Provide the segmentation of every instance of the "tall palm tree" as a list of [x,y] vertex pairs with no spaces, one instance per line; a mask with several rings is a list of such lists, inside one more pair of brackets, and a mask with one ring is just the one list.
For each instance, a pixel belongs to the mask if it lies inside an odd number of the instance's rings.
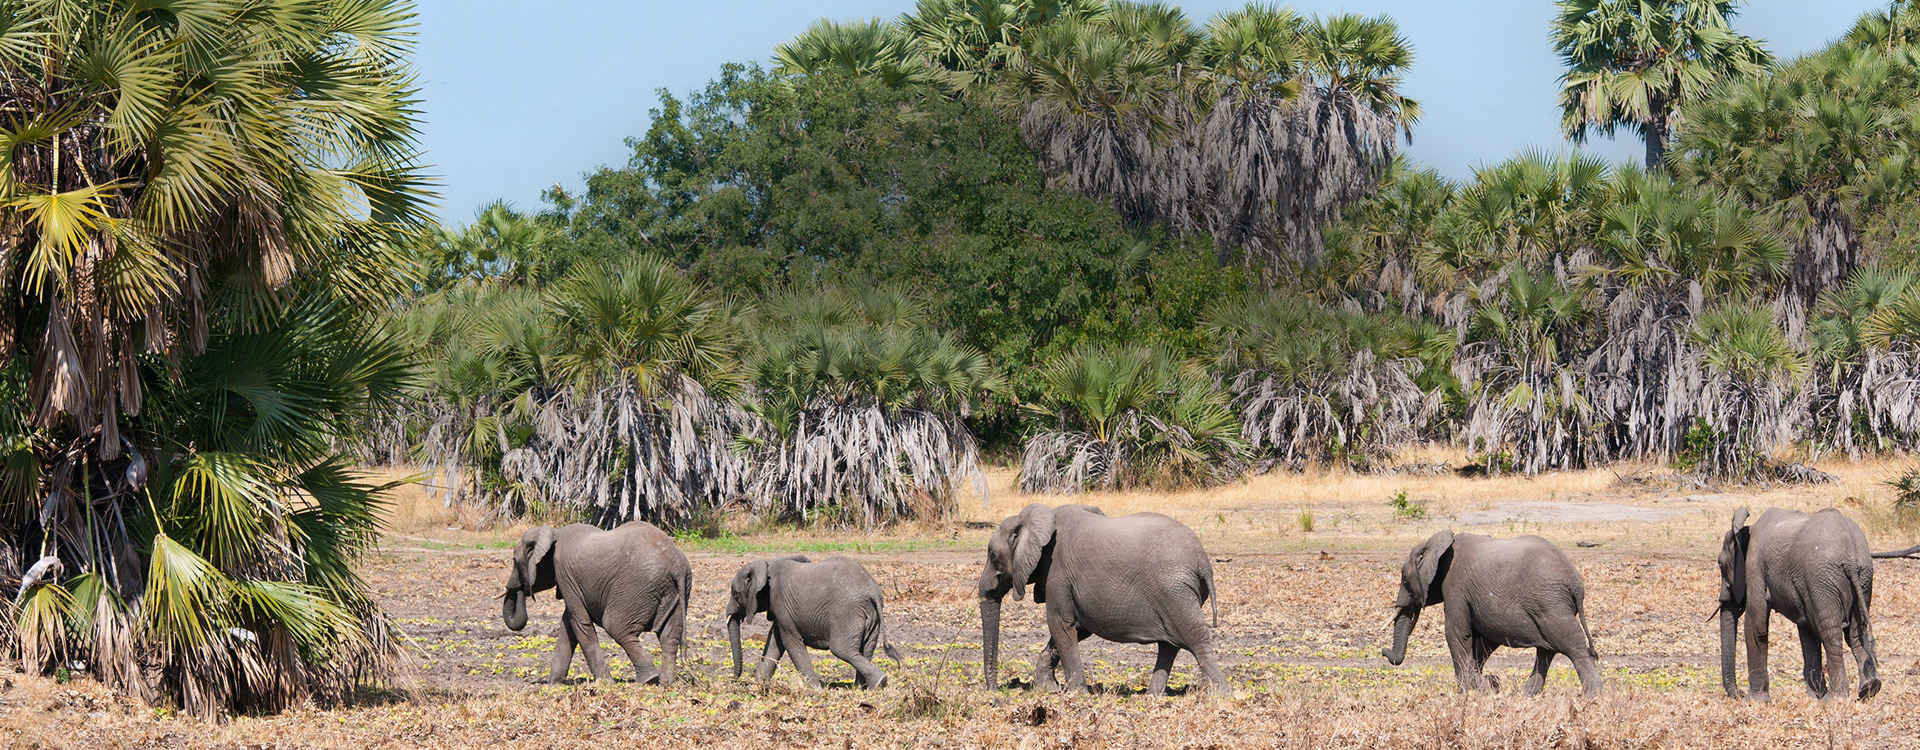
[[1737,0],[1557,0],[1558,15],[1551,30],[1554,45],[1567,69],[1559,97],[1565,135],[1579,144],[1595,132],[1610,136],[1623,126],[1637,132],[1645,141],[1647,169],[1657,170],[1665,168],[1667,144],[1676,111],[1704,97],[1717,83],[1760,73],[1773,59],[1757,40],[1733,31],[1730,21],[1736,13]]
[[[212,714],[238,707],[279,708],[311,697],[337,698],[393,664],[383,622],[350,568],[372,537],[378,488],[356,479],[330,446],[368,408],[393,397],[408,364],[354,313],[408,288],[400,235],[419,228],[427,192],[414,164],[414,83],[409,66],[411,11],[406,2],[371,0],[270,4],[237,1],[48,0],[0,6],[0,218],[13,240],[0,259],[0,359],[34,358],[25,399],[33,420],[8,439],[36,445],[37,465],[0,483],[18,489],[0,517],[1,569],[35,561],[71,577],[42,576],[16,615],[36,639],[18,644],[32,669],[49,669],[60,648],[83,654],[100,677],[134,694],[176,694],[193,713]],[[71,604],[63,643],[48,642],[51,606]],[[160,664],[161,684],[147,683],[142,664]]]
[[1401,94],[1401,85],[1413,59],[1413,50],[1390,16],[1365,17],[1353,14],[1337,14],[1310,22],[1301,30],[1302,62],[1311,77],[1336,106],[1355,109],[1343,118],[1376,137],[1391,142],[1393,128],[1402,129],[1408,138],[1421,113],[1419,103]]

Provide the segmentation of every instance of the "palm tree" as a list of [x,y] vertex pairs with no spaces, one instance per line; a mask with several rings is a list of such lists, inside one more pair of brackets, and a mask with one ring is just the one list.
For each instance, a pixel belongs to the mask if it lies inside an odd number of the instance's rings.
[[1772,451],[1792,440],[1795,410],[1788,406],[1800,389],[1800,380],[1808,370],[1807,358],[1794,348],[1776,322],[1772,311],[1763,306],[1728,301],[1700,313],[1688,331],[1688,341],[1699,353],[1710,377],[1700,415],[1701,426],[1717,438],[1699,459],[1700,468],[1713,475],[1747,479],[1766,478],[1762,472]]
[[1364,17],[1352,14],[1340,14],[1315,19],[1301,30],[1302,64],[1333,105],[1349,110],[1342,118],[1373,139],[1393,141],[1392,129],[1400,128],[1410,140],[1412,126],[1421,118],[1420,104],[1402,94],[1399,88],[1414,56],[1411,48],[1390,16]]
[[[50,669],[59,653],[83,654],[97,676],[132,694],[176,694],[191,712],[206,715],[241,707],[273,709],[311,698],[336,699],[391,667],[396,653],[351,566],[372,539],[379,488],[356,479],[331,446],[373,406],[394,398],[408,368],[398,348],[373,335],[354,312],[406,290],[402,234],[423,225],[424,183],[415,170],[409,7],[399,2],[320,2],[272,6],[226,0],[161,5],[127,0],[53,0],[7,5],[0,18],[0,217],[15,240],[1,273],[0,358],[34,357],[24,398],[33,418],[7,439],[36,446],[37,466],[9,465],[0,568],[18,569],[33,556],[70,577],[42,577],[14,616],[29,669]],[[64,631],[51,627],[57,607],[70,605]],[[159,664],[160,684],[147,683],[142,664]]]
[[735,443],[749,449],[757,470],[749,498],[757,512],[808,519],[840,511],[843,524],[857,518],[869,526],[901,517],[937,517],[950,511],[967,481],[984,494],[984,478],[977,469],[977,443],[961,419],[989,394],[1002,388],[1000,377],[984,355],[930,329],[924,300],[896,288],[876,287],[853,292],[812,288],[777,294],[756,311],[754,340],[747,357],[753,391],[742,407],[763,420],[753,432],[740,435]]
[[1239,476],[1246,466],[1247,450],[1236,415],[1226,396],[1203,370],[1179,362],[1163,349],[1148,347],[1087,347],[1058,355],[1043,369],[1044,400],[1028,409],[1053,422],[1052,427],[1027,439],[1019,488],[1025,493],[1076,493],[1088,490],[1154,486],[1214,485]]
[[1714,98],[1689,109],[1675,140],[1676,149],[1687,157],[1674,163],[1681,176],[1710,190],[1729,192],[1752,204],[1782,209],[1803,231],[1788,277],[1792,287],[1806,305],[1850,276],[1863,259],[1859,227],[1867,213],[1911,196],[1920,125],[1913,103],[1920,88],[1920,64],[1909,50],[1884,53],[1868,48],[1842,44],[1780,70],[1727,85]]
[[1729,24],[1736,12],[1737,0],[1558,0],[1559,15],[1551,30],[1554,45],[1567,69],[1559,97],[1565,135],[1579,144],[1596,131],[1609,136],[1623,126],[1638,132],[1645,142],[1647,169],[1665,169],[1667,144],[1676,111],[1702,99],[1720,82],[1758,74],[1773,62],[1758,40],[1736,33]]
[[1579,360],[1598,337],[1593,327],[1592,290],[1584,284],[1566,284],[1548,272],[1536,272],[1514,265],[1476,292],[1478,305],[1457,370],[1468,387],[1466,437],[1490,473],[1505,470],[1507,463],[1529,475],[1551,468],[1582,468],[1605,457],[1596,441],[1599,426],[1593,403],[1585,391]]
[[775,48],[776,73],[791,75],[808,75],[834,71],[844,74],[869,77],[895,88],[924,85],[933,80],[929,61],[917,54],[911,42],[898,26],[876,19],[844,23],[821,19],[796,38]]
[[953,90],[978,94],[999,83],[1003,73],[1021,59],[1025,34],[1032,29],[1055,20],[1094,20],[1104,15],[1109,8],[1106,0],[919,0],[914,11],[900,17],[899,24],[915,48],[945,73]]
[[1256,456],[1300,470],[1309,462],[1342,463],[1357,467],[1389,456],[1394,449],[1416,438],[1436,409],[1443,384],[1436,379],[1451,365],[1455,338],[1451,331],[1423,328],[1390,313],[1370,315],[1320,308],[1295,296],[1265,295],[1221,302],[1208,311],[1206,328],[1216,347],[1215,371],[1224,381],[1242,425],[1241,435]]

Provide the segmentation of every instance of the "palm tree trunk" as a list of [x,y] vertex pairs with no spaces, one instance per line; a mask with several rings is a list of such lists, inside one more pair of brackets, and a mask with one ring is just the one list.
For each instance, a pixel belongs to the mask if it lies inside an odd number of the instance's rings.
[[1664,100],[1656,98],[1654,102],[1655,112],[1653,116],[1644,126],[1645,156],[1647,171],[1656,173],[1665,171],[1667,144],[1670,132],[1669,116]]

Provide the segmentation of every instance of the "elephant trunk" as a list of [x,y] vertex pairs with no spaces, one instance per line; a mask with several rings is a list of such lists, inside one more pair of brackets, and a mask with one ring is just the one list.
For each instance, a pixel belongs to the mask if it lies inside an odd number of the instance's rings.
[[1719,613],[1720,623],[1720,642],[1721,672],[1723,688],[1730,697],[1739,697],[1739,690],[1736,677],[1736,644],[1738,632],[1738,612],[1731,608],[1722,608]]
[[998,689],[998,658],[1001,604],[1001,600],[984,598],[980,602],[983,642],[983,678],[988,690]]
[[733,663],[733,676],[736,680],[743,675],[743,654],[741,640],[741,634],[742,618],[733,617],[728,620],[728,633]]
[[1393,624],[1393,642],[1391,648],[1382,650],[1382,655],[1386,657],[1390,664],[1397,666],[1403,662],[1410,635],[1419,617],[1420,607],[1402,607],[1395,616]]
[[521,631],[526,625],[528,620],[527,605],[528,596],[524,589],[509,589],[503,599],[503,607],[502,612],[503,620],[507,628],[512,631]]

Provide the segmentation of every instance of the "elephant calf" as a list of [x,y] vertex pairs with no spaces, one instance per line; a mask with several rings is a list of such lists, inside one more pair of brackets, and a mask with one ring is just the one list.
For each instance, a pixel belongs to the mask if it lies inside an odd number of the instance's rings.
[[1735,515],[1718,559],[1722,580],[1719,612],[1723,687],[1730,696],[1739,697],[1735,674],[1738,616],[1746,616],[1750,690],[1755,699],[1764,700],[1768,695],[1767,650],[1770,612],[1778,612],[1797,626],[1804,659],[1803,675],[1810,693],[1817,698],[1845,696],[1848,688],[1842,645],[1850,648],[1860,670],[1859,699],[1871,698],[1881,689],[1869,616],[1875,570],[1862,528],[1837,510],[1829,507],[1811,515],[1777,508],[1766,511],[1751,527],[1746,526],[1748,511],[1742,507]]
[[[527,530],[517,546],[503,601],[503,619],[509,630],[520,631],[527,623],[527,603],[536,592],[555,588],[565,607],[547,680],[554,682],[565,680],[576,645],[583,653],[594,679],[611,680],[595,627],[605,629],[633,662],[639,682],[671,683],[682,638],[691,582],[690,563],[667,535],[649,523],[634,521],[608,531],[586,524],[573,524],[557,529],[546,525]],[[657,633],[662,653],[659,673],[640,644],[641,633]]]
[[1555,654],[1569,657],[1588,696],[1598,692],[1602,685],[1584,612],[1582,578],[1562,551],[1537,535],[1503,539],[1441,531],[1411,551],[1402,571],[1392,649],[1381,651],[1392,665],[1402,664],[1409,636],[1424,606],[1444,604],[1446,637],[1460,690],[1497,689],[1498,684],[1483,672],[1488,657],[1500,646],[1536,649],[1535,665],[1524,691],[1530,695],[1540,692]]
[[859,563],[841,555],[814,562],[801,555],[754,562],[742,567],[733,579],[727,613],[735,679],[742,675],[741,624],[754,613],[766,612],[770,625],[764,654],[755,674],[761,680],[771,678],[784,651],[808,685],[818,688],[822,682],[813,668],[809,648],[824,648],[854,668],[858,685],[869,688],[885,687],[888,678],[871,660],[877,646],[897,663],[902,657],[887,640],[881,616],[883,599],[879,585]]

